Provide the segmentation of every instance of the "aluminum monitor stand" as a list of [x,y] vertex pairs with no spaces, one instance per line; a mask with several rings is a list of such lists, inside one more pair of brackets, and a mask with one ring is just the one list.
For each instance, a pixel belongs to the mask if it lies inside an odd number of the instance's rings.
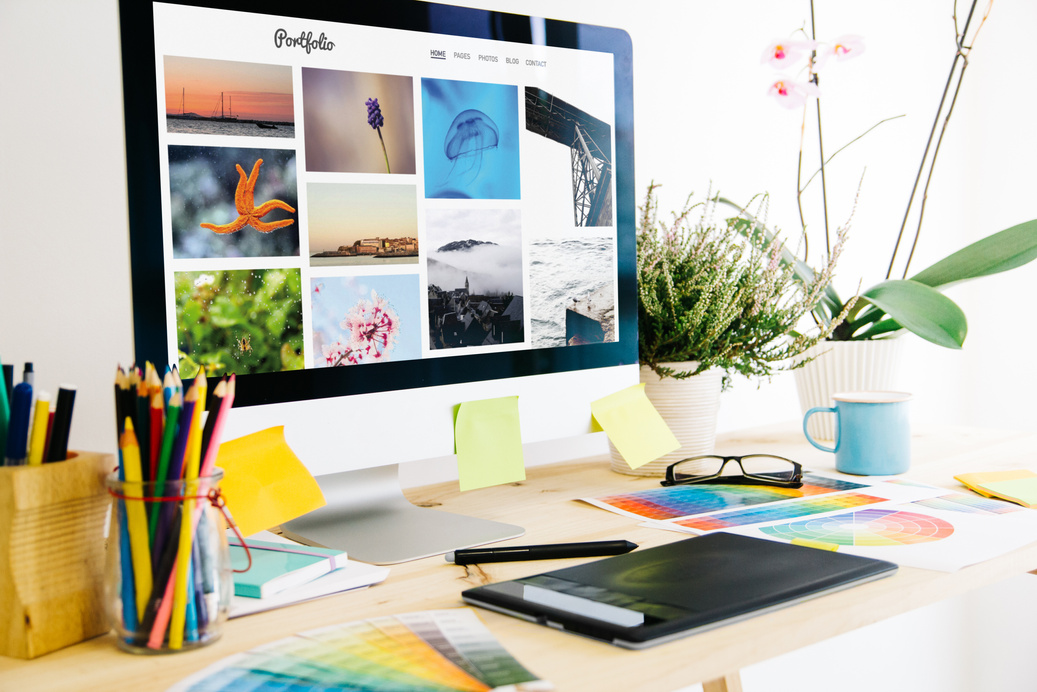
[[398,563],[521,536],[525,530],[518,526],[415,506],[403,494],[399,481],[397,464],[321,476],[317,479],[327,501],[327,505],[283,525],[279,532],[285,537],[307,545],[345,550],[349,559],[380,565]]

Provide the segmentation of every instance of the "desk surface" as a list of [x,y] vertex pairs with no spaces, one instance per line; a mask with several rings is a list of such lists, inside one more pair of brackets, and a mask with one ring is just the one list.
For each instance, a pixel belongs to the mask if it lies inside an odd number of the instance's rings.
[[[483,610],[477,611],[494,634],[513,655],[534,673],[553,682],[558,690],[671,690],[705,680],[713,680],[752,664],[901,613],[1037,568],[1037,542],[1004,556],[951,574],[903,567],[896,576],[643,651],[628,651]],[[0,656],[0,688],[7,690],[65,690],[72,680],[78,689],[159,690],[228,655],[308,629],[374,616],[462,605],[458,594],[469,586],[518,577],[581,562],[572,560],[457,566],[435,557],[394,566],[386,582],[366,590],[343,594],[226,622],[224,636],[211,646],[195,651],[163,656],[135,656],[118,651],[110,634],[26,662]],[[527,533],[514,544],[627,538],[646,548],[682,538],[679,534],[639,527],[636,521],[578,502],[576,498],[655,487],[658,481],[610,472],[606,458],[529,468],[524,482],[460,494],[452,482],[407,491],[413,502],[526,526]],[[953,474],[1033,465],[1037,434],[971,429],[939,429],[913,435],[913,466],[907,476],[930,484],[960,489]],[[832,469],[831,455],[812,449],[792,426],[777,426],[719,436],[716,451],[724,453],[771,452],[794,458],[815,470]]]

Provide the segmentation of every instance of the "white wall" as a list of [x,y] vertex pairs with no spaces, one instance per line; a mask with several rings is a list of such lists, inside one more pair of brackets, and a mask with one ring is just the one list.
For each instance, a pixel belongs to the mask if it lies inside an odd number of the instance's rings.
[[[38,386],[54,391],[62,382],[75,382],[79,389],[72,448],[113,450],[111,386],[115,365],[132,361],[118,13],[116,0],[0,0],[0,358],[5,362],[35,361]],[[690,192],[714,187],[736,200],[764,191],[772,195],[770,220],[788,233],[797,227],[793,198],[799,115],[775,107],[764,95],[770,73],[759,63],[763,47],[806,22],[807,2],[668,0],[461,0],[462,4],[624,27],[634,39],[637,190],[662,181],[662,206],[673,209]],[[844,2],[820,0],[816,5],[821,36],[859,32],[868,42],[867,52],[824,81],[826,144],[829,153],[885,116],[905,114],[840,155],[829,170],[830,218],[843,222],[863,168],[868,170],[837,285],[845,293],[881,280],[921,151],[952,56],[951,0]],[[1037,98],[1029,82],[1037,71],[1037,55],[1031,49],[1037,6],[1032,0],[998,0],[977,44],[930,195],[916,269],[994,231],[1037,216],[1034,194],[1037,138],[1032,124]],[[946,351],[911,337],[903,387],[916,393],[915,421],[1033,429],[1037,377],[1030,289],[1037,279],[1037,265],[950,290],[969,316],[970,334],[963,352]],[[995,673],[976,655],[956,655],[979,640],[1003,651],[1019,644],[1009,620],[979,617],[977,609],[1033,609],[1037,602],[1033,578],[1020,578],[1006,590],[992,590],[870,628],[828,646],[759,665],[746,675],[746,689],[774,689],[768,677],[795,671],[798,689],[833,689],[834,676],[885,650],[896,632],[913,632],[930,644],[924,657],[897,657],[890,670],[905,682],[940,675],[941,689],[972,690]],[[799,417],[792,377],[783,375],[761,385],[741,380],[724,396],[720,428],[725,430]],[[1020,689],[1037,677],[1033,657],[1010,661],[1000,689]],[[879,687],[879,678],[868,678],[874,667],[862,671],[857,683]]]

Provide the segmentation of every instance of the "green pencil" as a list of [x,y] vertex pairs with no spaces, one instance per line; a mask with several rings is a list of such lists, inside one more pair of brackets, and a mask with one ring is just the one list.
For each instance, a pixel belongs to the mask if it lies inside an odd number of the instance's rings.
[[0,394],[0,450],[6,450],[10,413],[10,408],[7,396],[7,384],[2,381],[6,379],[2,374],[0,377]]
[[[168,467],[177,431],[177,425],[182,406],[182,393],[177,389],[172,394],[167,410],[163,433],[163,437],[155,479],[156,494],[165,495],[165,490],[163,485],[167,480]],[[160,502],[151,502],[149,527],[150,533],[150,545],[155,546],[155,538],[159,515]]]

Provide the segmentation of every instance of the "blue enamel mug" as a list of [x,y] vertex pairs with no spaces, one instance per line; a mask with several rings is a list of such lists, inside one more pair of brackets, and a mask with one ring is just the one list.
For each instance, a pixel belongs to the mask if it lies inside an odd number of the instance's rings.
[[[906,472],[910,465],[910,437],[909,404],[912,395],[902,392],[873,391],[834,394],[835,407],[817,407],[809,409],[804,416],[803,431],[808,441],[818,449],[835,454],[836,468],[839,472],[860,475],[892,475]],[[807,422],[812,415],[825,412],[833,413],[835,417],[835,447],[827,447],[814,440],[807,430]]]

